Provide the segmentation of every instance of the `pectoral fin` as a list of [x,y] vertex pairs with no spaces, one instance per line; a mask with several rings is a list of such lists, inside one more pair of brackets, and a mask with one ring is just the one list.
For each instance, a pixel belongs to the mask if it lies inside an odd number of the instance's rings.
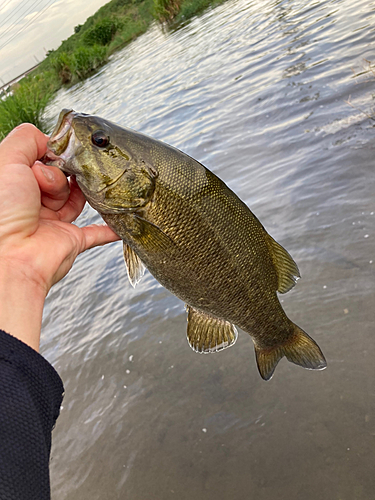
[[166,253],[171,251],[175,245],[172,239],[163,231],[159,227],[136,214],[133,214],[133,235],[145,249],[151,252],[162,252]]
[[277,291],[281,293],[286,293],[295,285],[298,278],[300,278],[300,274],[296,263],[287,251],[269,235],[267,234],[266,240],[268,245],[277,274],[278,280],[278,286]]
[[134,288],[144,275],[145,267],[142,262],[138,256],[131,247],[124,242],[123,245],[123,250],[125,262],[127,270],[128,277],[131,284]]
[[236,342],[238,335],[237,331],[234,325],[229,322],[209,315],[197,310],[192,307],[187,305],[186,307],[188,314],[188,321],[187,336],[190,347],[195,351],[201,353],[207,353],[216,352],[231,346]]

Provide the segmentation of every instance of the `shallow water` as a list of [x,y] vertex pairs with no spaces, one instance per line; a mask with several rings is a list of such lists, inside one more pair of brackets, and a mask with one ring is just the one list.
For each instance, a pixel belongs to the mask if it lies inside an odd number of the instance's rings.
[[[44,314],[41,352],[54,364],[64,380],[66,395],[54,434],[51,467],[53,498],[60,500],[87,499],[202,499],[368,500],[375,497],[375,399],[374,388],[375,366],[375,234],[374,119],[374,77],[365,59],[374,61],[375,2],[365,1],[237,1],[227,2],[175,30],[164,32],[156,26],[114,56],[108,65],[84,83],[59,93],[47,112],[52,124],[63,107],[98,115],[153,136],[183,150],[213,170],[249,205],[275,239],[288,249],[298,263],[303,278],[282,300],[289,317],[314,337],[326,355],[328,367],[324,372],[309,372],[282,359],[271,382],[263,382],[257,372],[251,339],[241,331],[237,345],[216,355],[200,356],[190,349],[186,340],[186,319],[183,304],[162,287],[147,273],[134,291],[127,280],[120,242],[90,251],[80,257],[69,275],[50,292]],[[101,221],[92,209],[87,207],[77,223],[82,224]]]

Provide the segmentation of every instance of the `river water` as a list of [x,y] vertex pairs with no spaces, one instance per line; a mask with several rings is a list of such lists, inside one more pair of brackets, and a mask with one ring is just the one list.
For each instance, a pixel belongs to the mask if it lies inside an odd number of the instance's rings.
[[[218,354],[202,356],[191,351],[186,340],[186,318],[183,304],[157,283],[148,272],[134,291],[128,282],[120,242],[82,254],[69,275],[50,292],[44,313],[41,351],[63,377],[66,391],[61,414],[54,431],[51,468],[53,498],[59,500],[88,499],[163,500],[273,499],[284,500],[367,500],[375,498],[375,195],[374,154],[375,79],[367,61],[375,61],[375,1],[363,0],[304,1],[300,0],[230,0],[173,30],[152,29],[113,56],[110,62],[89,80],[59,94],[46,112],[52,124],[63,107],[99,115],[172,144],[205,164],[225,181],[256,214],[274,238],[288,249],[298,263],[303,279],[281,300],[290,318],[314,337],[327,357],[328,368],[321,372],[306,371],[282,359],[271,382],[264,382],[258,375],[251,338],[241,331],[236,345]],[[88,206],[77,223],[100,222],[100,217]]]

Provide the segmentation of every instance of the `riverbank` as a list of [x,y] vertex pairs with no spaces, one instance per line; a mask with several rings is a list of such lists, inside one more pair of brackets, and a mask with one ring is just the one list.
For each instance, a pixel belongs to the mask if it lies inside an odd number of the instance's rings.
[[6,136],[14,127],[23,122],[31,122],[45,132],[45,125],[42,118],[45,107],[52,98],[57,90],[66,85],[71,85],[83,80],[91,75],[107,62],[110,55],[145,32],[153,20],[166,24],[175,26],[201,12],[209,6],[221,3],[225,0],[112,0],[102,7],[82,25],[76,26],[72,35],[61,43],[58,49],[49,51],[45,60],[31,73],[20,81],[12,88],[12,92],[0,102],[0,140]]

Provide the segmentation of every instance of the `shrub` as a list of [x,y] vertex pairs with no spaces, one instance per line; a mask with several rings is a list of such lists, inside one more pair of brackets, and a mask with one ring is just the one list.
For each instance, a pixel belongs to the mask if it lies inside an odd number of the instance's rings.
[[112,40],[116,32],[119,27],[118,21],[111,19],[107,17],[99,21],[92,27],[85,31],[82,38],[83,43],[90,46],[95,45],[108,45]]

